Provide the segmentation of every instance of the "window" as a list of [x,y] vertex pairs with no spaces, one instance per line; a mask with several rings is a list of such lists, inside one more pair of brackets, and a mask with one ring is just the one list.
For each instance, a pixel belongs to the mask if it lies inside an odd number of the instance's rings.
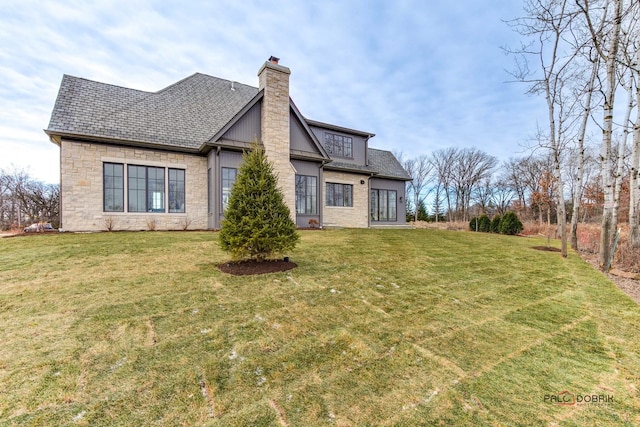
[[104,185],[103,198],[103,208],[104,212],[124,212],[124,168],[122,164],[104,163],[103,166],[103,181]]
[[170,169],[168,170],[169,176],[169,213],[185,213],[185,170],[179,169]]
[[227,168],[223,167],[221,170],[222,174],[221,182],[222,188],[222,212],[226,211],[231,193],[231,191],[237,177],[237,169],[233,168]]
[[353,185],[346,184],[332,183],[326,183],[326,206],[336,206],[353,207]]
[[[125,212],[125,203],[124,199],[125,190],[127,195],[126,212],[156,212],[185,213],[185,170],[170,168],[133,165],[127,165],[127,176],[125,181],[124,164],[104,162],[103,167],[103,191],[104,197],[103,208],[104,212]],[[168,177],[168,188],[164,185]],[[168,202],[165,195],[168,190]]]
[[304,214],[313,215],[317,214],[317,177],[311,176],[296,175],[296,183],[295,187],[296,197],[296,214]]
[[146,212],[146,168],[143,166],[138,166],[128,165],[128,212]]
[[372,221],[397,221],[397,192],[393,190],[385,190],[371,189],[371,217]]
[[325,133],[325,149],[328,153],[338,157],[353,158],[353,152],[352,147],[353,145],[351,137],[345,136],[329,133]]

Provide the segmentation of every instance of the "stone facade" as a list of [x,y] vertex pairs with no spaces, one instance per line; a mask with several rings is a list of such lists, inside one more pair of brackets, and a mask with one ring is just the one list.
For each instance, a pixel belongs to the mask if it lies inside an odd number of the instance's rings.
[[[182,230],[188,222],[188,229],[207,229],[207,157],[171,152],[137,148],[128,148],[110,145],[76,142],[63,139],[61,143],[61,212],[62,228],[66,231],[102,231],[108,229],[108,222],[112,222],[114,230],[148,230],[152,228],[159,230]],[[185,213],[149,213],[103,212],[103,162],[130,164],[145,166],[171,167],[185,169]]]
[[290,162],[290,115],[289,82],[290,70],[286,67],[279,65],[275,62],[267,61],[261,68],[258,74],[259,80],[259,89],[264,91],[264,97],[262,102],[261,123],[262,142],[265,149],[266,156],[273,165],[274,171],[278,178],[278,183],[283,193],[286,204],[289,208],[292,219],[295,223],[296,217],[295,192],[295,170]]
[[[341,172],[325,170],[322,188],[322,194],[324,195],[326,183],[334,183],[349,184],[353,185],[353,207],[340,207],[326,206],[325,200],[322,200],[323,206],[323,227],[367,228],[369,225],[369,188],[367,176]],[[360,184],[363,179],[365,184]]]

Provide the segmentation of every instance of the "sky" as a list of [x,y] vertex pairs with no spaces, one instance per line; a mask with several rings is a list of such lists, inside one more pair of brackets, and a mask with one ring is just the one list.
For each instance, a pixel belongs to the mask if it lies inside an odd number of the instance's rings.
[[258,87],[257,70],[272,55],[280,58],[280,64],[291,68],[290,96],[306,118],[377,134],[370,142],[370,147],[403,152],[408,159],[450,146],[478,148],[502,160],[524,154],[524,148],[545,116],[545,99],[527,96],[525,84],[513,82],[507,71],[513,69],[513,58],[505,54],[502,47],[520,45],[520,38],[505,22],[523,14],[519,0],[494,0],[486,3],[473,0],[344,0],[338,1],[184,0],[180,1],[154,0],[0,0],[0,168],[8,170],[15,168],[26,170],[32,178],[49,183],[59,183],[59,149],[45,134],[63,74],[153,92],[198,72]]

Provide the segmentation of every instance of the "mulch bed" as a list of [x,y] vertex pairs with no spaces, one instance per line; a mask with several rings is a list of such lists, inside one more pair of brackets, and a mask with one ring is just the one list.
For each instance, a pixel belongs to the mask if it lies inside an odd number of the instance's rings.
[[561,252],[561,249],[553,247],[541,246],[535,246],[531,248],[533,249],[543,251],[557,252]]
[[247,260],[249,261],[228,262],[218,265],[218,268],[223,272],[234,275],[253,275],[287,271],[297,267],[296,263],[290,261],[278,260],[263,260],[265,261]]

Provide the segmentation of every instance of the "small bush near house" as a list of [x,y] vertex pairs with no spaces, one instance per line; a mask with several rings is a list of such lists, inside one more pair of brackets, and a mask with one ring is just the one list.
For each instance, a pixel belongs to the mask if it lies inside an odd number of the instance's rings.
[[290,216],[290,212],[284,201],[284,197],[281,191],[277,186],[277,178],[274,173],[272,165],[267,159],[262,148],[254,143],[253,149],[243,155],[243,162],[240,168],[236,181],[232,189],[219,236],[219,240],[221,249],[232,254],[235,260],[256,260],[260,261],[272,258],[294,248],[299,239],[294,223]]
[[500,221],[500,233],[508,235],[515,235],[521,233],[523,229],[523,225],[514,212],[508,211]]
[[499,214],[496,214],[492,220],[491,223],[490,231],[493,233],[500,233],[500,229],[501,217]]

